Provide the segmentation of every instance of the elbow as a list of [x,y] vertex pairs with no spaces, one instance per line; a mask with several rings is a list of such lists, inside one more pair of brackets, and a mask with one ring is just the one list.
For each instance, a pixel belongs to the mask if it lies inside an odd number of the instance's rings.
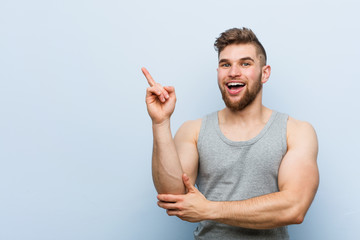
[[297,207],[294,207],[291,211],[290,209],[290,214],[289,214],[287,219],[287,223],[286,225],[298,224],[302,224],[305,218],[306,211]]
[[292,224],[302,224],[305,218],[305,215],[303,214],[299,214],[293,218]]
[[290,225],[301,224],[304,222],[306,214],[309,208],[309,202],[305,200],[298,197],[296,199],[292,198],[288,203],[286,208],[284,208],[283,221],[284,225]]
[[302,224],[304,220],[304,216],[302,215],[295,215],[291,216],[284,216],[278,220],[275,224],[276,225],[271,227],[278,227],[291,225],[295,225]]
[[276,223],[277,226],[285,226],[289,225],[302,224],[304,221],[307,210],[307,208],[300,202],[292,201],[287,204],[287,206],[283,208],[279,213],[278,211],[278,217]]

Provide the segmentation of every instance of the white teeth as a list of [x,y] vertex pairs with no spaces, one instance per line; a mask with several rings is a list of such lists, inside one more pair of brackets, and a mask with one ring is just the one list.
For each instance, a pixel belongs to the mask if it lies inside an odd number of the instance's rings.
[[246,84],[236,82],[233,82],[226,84],[231,87],[234,86],[243,86]]

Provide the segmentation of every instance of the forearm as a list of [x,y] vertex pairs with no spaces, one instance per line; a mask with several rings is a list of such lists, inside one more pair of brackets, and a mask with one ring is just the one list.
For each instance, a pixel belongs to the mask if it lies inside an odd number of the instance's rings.
[[302,222],[307,209],[303,212],[297,199],[292,194],[285,192],[277,192],[270,194],[261,196],[241,201],[215,202],[209,202],[210,210],[208,218],[212,220],[230,225],[255,229],[268,229],[293,224],[298,224]]
[[170,124],[170,119],[160,124],[153,124],[153,145],[152,168],[153,182],[158,193],[162,193],[181,194],[185,193],[185,188],[182,179],[183,170],[179,159],[173,138],[171,133]]

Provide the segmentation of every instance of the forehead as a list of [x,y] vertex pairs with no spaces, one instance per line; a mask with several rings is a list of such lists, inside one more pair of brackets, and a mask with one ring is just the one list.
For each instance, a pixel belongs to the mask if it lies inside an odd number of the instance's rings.
[[252,44],[232,44],[227,46],[220,52],[219,56],[219,60],[224,59],[233,60],[237,60],[246,57],[250,57],[254,59],[258,59],[257,54],[256,47]]

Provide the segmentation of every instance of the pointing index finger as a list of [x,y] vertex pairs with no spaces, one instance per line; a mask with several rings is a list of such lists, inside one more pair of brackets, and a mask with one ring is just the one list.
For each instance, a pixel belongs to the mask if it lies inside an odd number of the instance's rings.
[[156,82],[155,82],[148,71],[144,66],[143,68],[141,68],[142,71],[148,82],[151,87],[155,85]]

